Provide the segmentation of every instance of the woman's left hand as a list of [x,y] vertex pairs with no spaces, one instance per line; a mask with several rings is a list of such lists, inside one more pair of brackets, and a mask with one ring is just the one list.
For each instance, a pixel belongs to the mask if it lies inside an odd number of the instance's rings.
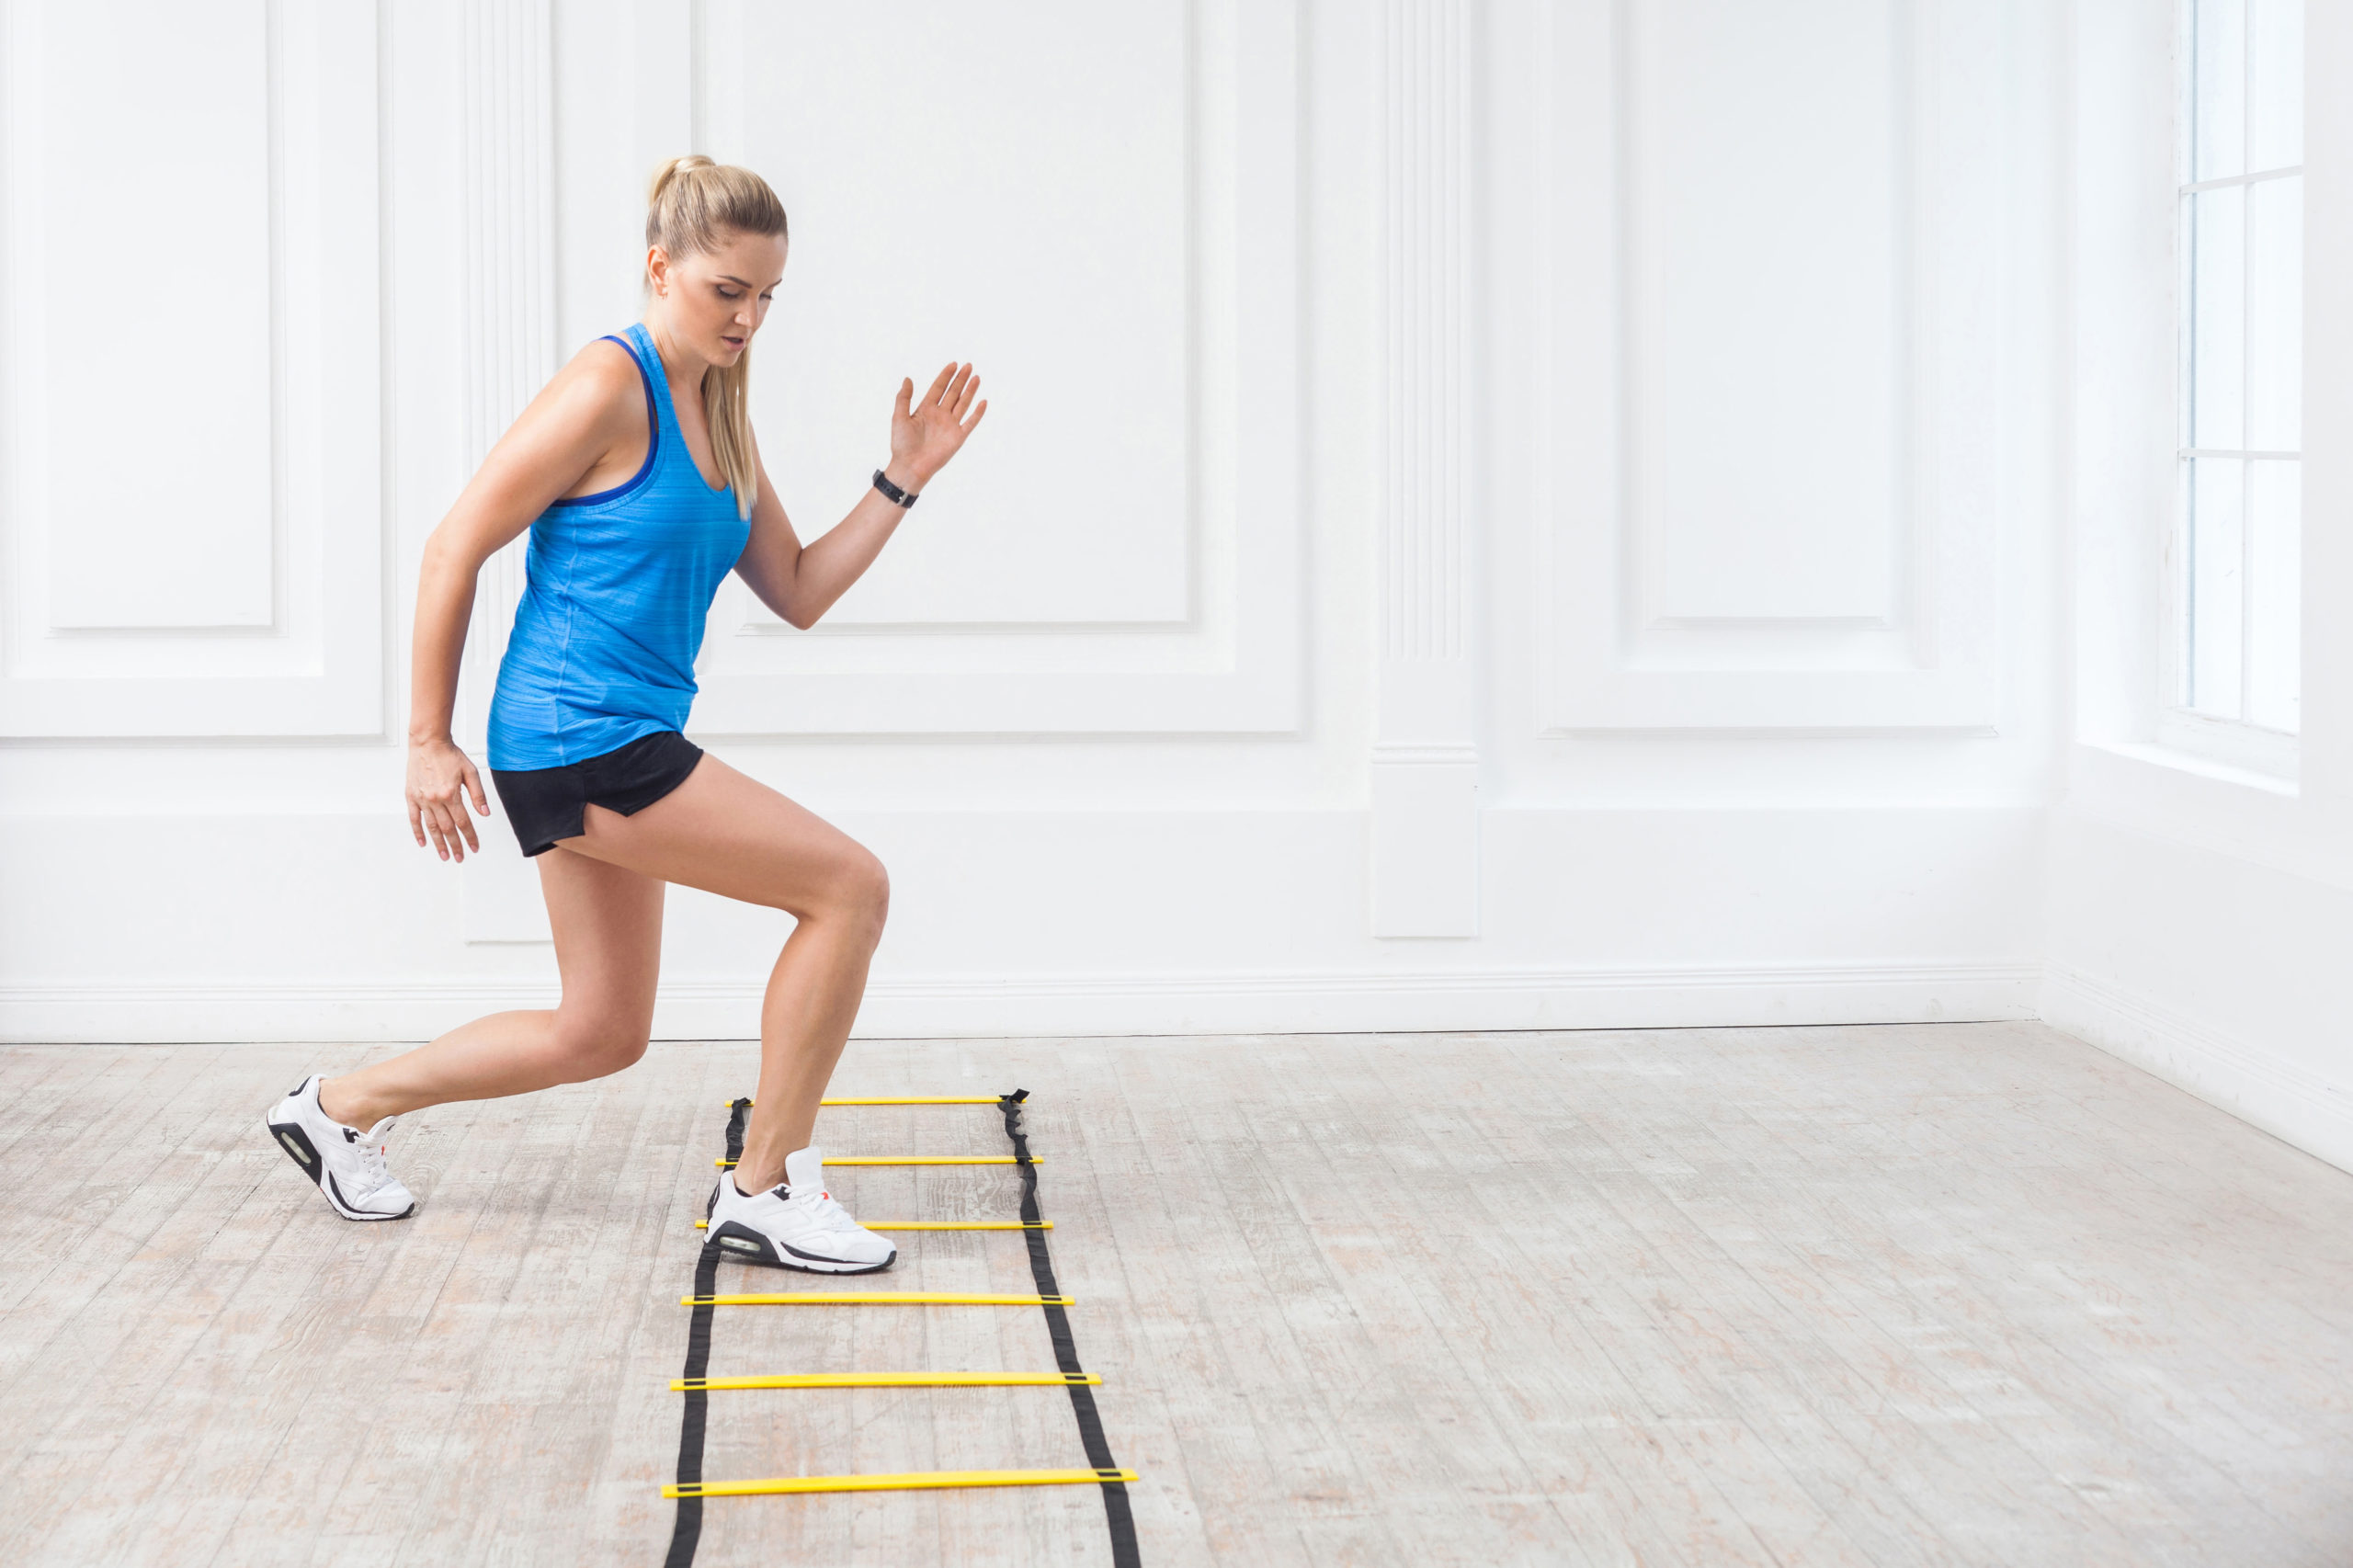
[[915,400],[912,379],[904,380],[894,410],[891,440],[892,459],[889,474],[893,483],[918,492],[957,452],[986,411],[986,400],[973,401],[980,380],[970,364],[950,364],[941,370],[921,400]]

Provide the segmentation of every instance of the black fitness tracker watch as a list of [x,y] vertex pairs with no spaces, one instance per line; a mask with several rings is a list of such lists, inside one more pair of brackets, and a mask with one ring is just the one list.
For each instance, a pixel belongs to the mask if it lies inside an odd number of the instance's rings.
[[881,493],[886,498],[903,508],[910,508],[919,497],[919,493],[906,491],[887,479],[882,469],[877,469],[873,475],[873,487]]

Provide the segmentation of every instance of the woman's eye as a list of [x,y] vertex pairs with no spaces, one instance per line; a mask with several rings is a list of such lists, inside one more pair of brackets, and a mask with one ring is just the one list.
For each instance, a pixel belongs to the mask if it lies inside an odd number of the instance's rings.
[[717,290],[721,297],[731,301],[740,297],[739,292],[722,288]]

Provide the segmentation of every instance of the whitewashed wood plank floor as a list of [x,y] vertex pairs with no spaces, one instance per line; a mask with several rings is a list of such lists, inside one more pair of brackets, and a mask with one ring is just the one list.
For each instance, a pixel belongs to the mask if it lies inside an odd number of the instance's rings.
[[[2063,1565],[2353,1563],[2353,1179],[2074,1040],[2034,1024],[1492,1035],[858,1043],[836,1093],[993,1093],[1025,1085],[1054,1260],[1117,1459],[1143,1474],[1132,1492],[1145,1564]],[[638,1068],[594,1085],[415,1116],[393,1135],[393,1163],[423,1199],[413,1221],[369,1227],[338,1221],[258,1129],[260,1111],[308,1068],[346,1069],[383,1047],[10,1047],[0,1063],[0,1562],[68,1564],[654,1563],[667,1543],[688,1287],[728,1098],[751,1083],[752,1047],[659,1045]],[[1084,1464],[1067,1399],[1055,1388],[713,1393],[704,1473],[711,1477]],[[699,1563],[1107,1563],[1099,1493],[1059,1489],[711,1501]],[[718,1312],[711,1373],[1052,1367],[1034,1309],[735,1308]],[[834,1190],[869,1219],[1010,1218],[1018,1187],[1007,1167],[835,1168]],[[828,1110],[820,1139],[834,1153],[1003,1153],[1001,1124],[985,1108]],[[1029,1292],[1018,1233],[902,1233],[891,1289]],[[826,1281],[726,1266],[722,1289],[826,1289]]]

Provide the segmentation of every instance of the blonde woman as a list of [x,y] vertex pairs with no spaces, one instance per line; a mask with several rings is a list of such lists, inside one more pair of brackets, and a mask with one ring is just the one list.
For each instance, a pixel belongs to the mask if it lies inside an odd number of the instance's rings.
[[867,571],[928,481],[955,455],[986,411],[970,365],[945,367],[920,398],[903,381],[891,423],[889,461],[843,522],[804,547],[764,472],[746,413],[747,355],[787,262],[787,214],[769,187],[751,171],[692,155],[669,162],[654,179],[647,219],[644,319],[585,347],[517,418],[426,544],[417,595],[406,794],[415,839],[451,861],[480,846],[468,811],[489,813],[477,768],[450,739],[451,708],[477,573],[486,557],[529,528],[529,578],[490,710],[488,761],[498,796],[526,855],[537,857],[563,984],[559,1006],[479,1017],[409,1052],[330,1079],[313,1074],[267,1114],[270,1131],[345,1219],[395,1220],[414,1211],[412,1194],[385,1169],[384,1136],[397,1116],[441,1103],[517,1094],[620,1071],[646,1050],[654,1002],[665,889],[672,881],[790,912],[797,921],[768,981],[761,1015],[762,1067],[740,1165],[712,1194],[710,1238],[747,1260],[830,1273],[887,1268],[896,1249],[856,1222],[825,1193],[813,1129],[819,1100],[854,1019],[887,908],[887,878],[876,857],[840,831],[684,739],[707,609],[731,567],[783,619],[806,629]]

